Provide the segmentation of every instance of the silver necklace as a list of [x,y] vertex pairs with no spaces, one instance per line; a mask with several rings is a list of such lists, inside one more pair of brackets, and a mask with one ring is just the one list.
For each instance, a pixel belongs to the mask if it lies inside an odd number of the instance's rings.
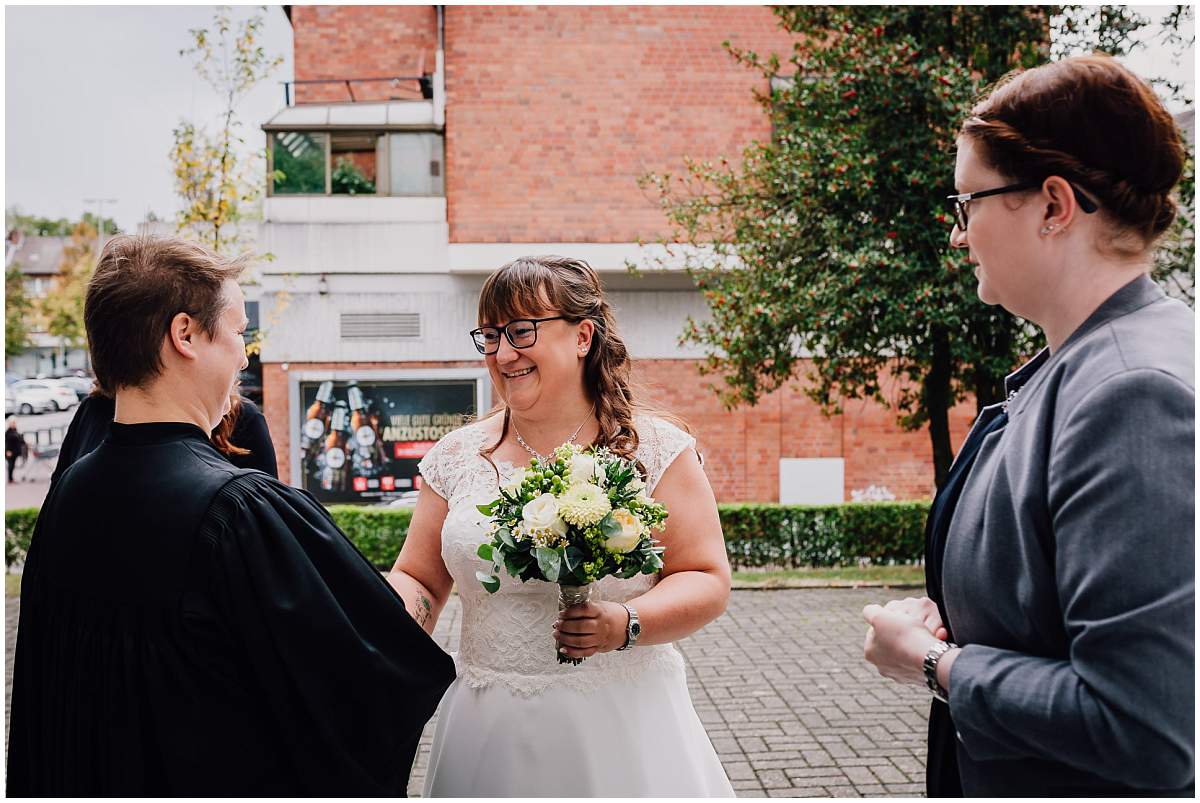
[[[516,425],[515,419],[510,418],[517,442],[521,446],[529,453],[543,463],[549,463],[548,459],[528,445],[520,433]],[[575,431],[565,443],[574,443],[587,422],[591,420],[595,407],[593,407]]]

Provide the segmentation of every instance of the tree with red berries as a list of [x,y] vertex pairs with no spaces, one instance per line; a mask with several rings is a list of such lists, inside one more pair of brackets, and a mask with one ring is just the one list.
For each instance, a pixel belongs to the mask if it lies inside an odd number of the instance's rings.
[[681,340],[702,345],[708,354],[701,370],[723,381],[716,389],[727,406],[751,403],[802,374],[809,379],[806,392],[828,413],[840,413],[845,400],[868,398],[895,409],[905,429],[929,426],[937,486],[942,485],[953,458],[948,422],[948,409],[971,393],[980,407],[1002,399],[1004,376],[1040,346],[1040,334],[1025,322],[977,300],[975,279],[963,254],[947,247],[952,220],[945,196],[954,192],[954,142],[964,112],[984,88],[1014,68],[1034,66],[1049,58],[1052,20],[1060,20],[1063,7],[946,6],[809,6],[776,9],[782,26],[797,37],[789,62],[726,46],[737,61],[769,78],[771,91],[759,97],[772,122],[772,138],[747,149],[740,165],[688,162],[684,176],[649,175],[642,187],[657,193],[674,231],[665,240],[690,244],[689,268],[711,311],[708,321],[690,320]]

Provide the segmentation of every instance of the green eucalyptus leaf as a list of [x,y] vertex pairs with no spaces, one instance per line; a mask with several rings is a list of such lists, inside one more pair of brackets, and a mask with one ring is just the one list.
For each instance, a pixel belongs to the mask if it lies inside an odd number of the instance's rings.
[[557,550],[544,547],[537,547],[535,551],[538,567],[547,581],[552,582],[557,582],[560,573],[562,562],[562,556]]
[[495,593],[499,590],[500,584],[499,578],[481,571],[476,571],[476,578],[489,593]]
[[496,534],[496,535],[504,544],[510,548],[514,549],[518,548],[516,542],[512,535],[511,530],[505,527],[500,527]]
[[488,561],[492,561],[493,557],[493,546],[489,543],[484,543],[479,546],[477,550],[477,556],[483,560]]
[[602,536],[607,539],[619,535],[622,531],[622,527],[610,513],[603,518],[599,523],[599,528]]

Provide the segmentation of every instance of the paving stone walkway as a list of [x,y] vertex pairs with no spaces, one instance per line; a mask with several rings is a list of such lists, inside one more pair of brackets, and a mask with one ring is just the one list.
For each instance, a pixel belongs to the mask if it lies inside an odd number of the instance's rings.
[[[725,615],[678,645],[686,660],[691,697],[739,797],[866,796],[920,796],[924,789],[925,734],[929,695],[918,687],[903,687],[880,678],[860,657],[865,628],[859,612],[867,602],[881,602],[910,592],[883,589],[798,589],[734,592]],[[452,597],[434,635],[447,649],[456,650],[460,606]],[[411,779],[410,792],[415,795],[421,791],[435,719],[427,726]],[[19,602],[6,599],[6,651],[10,673]],[[8,694],[10,676],[6,680],[6,731]]]

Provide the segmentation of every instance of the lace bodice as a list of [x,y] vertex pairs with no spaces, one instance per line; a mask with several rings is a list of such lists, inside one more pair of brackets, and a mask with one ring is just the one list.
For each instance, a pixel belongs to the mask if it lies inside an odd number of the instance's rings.
[[[629,678],[647,671],[683,671],[682,658],[672,645],[639,646],[631,650],[598,654],[575,666],[557,664],[551,627],[558,613],[558,585],[535,580],[524,583],[501,572],[499,591],[490,595],[476,579],[475,572],[489,566],[477,556],[478,546],[486,541],[487,518],[475,508],[497,497],[499,485],[509,480],[518,467],[508,461],[495,461],[496,468],[478,454],[488,436],[484,425],[476,423],[455,431],[439,441],[419,463],[423,482],[447,500],[449,509],[441,532],[441,554],[458,590],[462,605],[460,651],[455,657],[460,680],[475,688],[501,682],[524,697],[536,694],[552,685],[572,687],[584,691],[606,681]],[[660,418],[639,417],[635,422],[639,436],[638,459],[647,470],[647,491],[652,495],[665,470],[678,455],[696,443],[691,436]],[[657,576],[641,575],[625,580],[609,576],[598,583],[602,600],[624,602],[646,593],[657,581]]]

